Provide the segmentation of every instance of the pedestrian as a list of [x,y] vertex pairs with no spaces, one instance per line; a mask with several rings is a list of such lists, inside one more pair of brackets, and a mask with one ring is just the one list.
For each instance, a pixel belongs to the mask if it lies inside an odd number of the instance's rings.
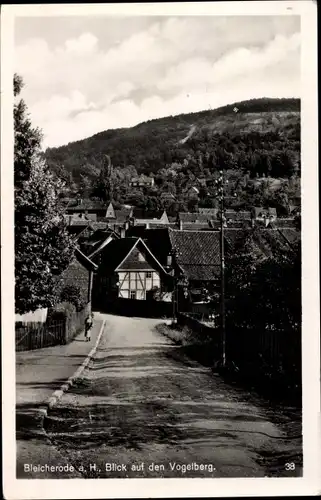
[[93,324],[93,313],[92,313],[86,317],[85,324],[85,335],[86,341],[90,341],[91,339],[91,331]]

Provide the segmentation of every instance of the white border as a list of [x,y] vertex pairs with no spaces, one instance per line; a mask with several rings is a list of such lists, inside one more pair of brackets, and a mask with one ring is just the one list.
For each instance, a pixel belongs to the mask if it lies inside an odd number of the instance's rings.
[[[192,3],[137,4],[6,5],[2,6],[1,29],[1,215],[2,253],[1,265],[2,275],[2,312],[3,420],[2,440],[3,450],[4,496],[8,499],[33,498],[37,499],[56,498],[126,498],[176,497],[256,496],[279,495],[283,496],[314,495],[321,492],[320,427],[320,361],[319,299],[318,222],[317,87],[317,9],[315,2],[307,1],[250,2]],[[13,301],[14,289],[13,186],[13,122],[12,118],[13,100],[12,84],[13,64],[13,28],[15,16],[89,16],[110,15],[292,15],[301,15],[302,65],[302,226],[303,300],[302,304],[303,318],[303,344],[302,348],[303,386],[303,426],[304,478],[282,479],[159,479],[31,480],[16,479],[14,406],[15,379],[14,310]]]

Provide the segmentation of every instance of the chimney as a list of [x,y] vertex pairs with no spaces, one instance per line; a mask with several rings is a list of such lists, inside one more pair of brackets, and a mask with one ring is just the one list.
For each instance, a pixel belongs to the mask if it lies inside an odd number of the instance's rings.
[[181,219],[179,221],[179,230],[183,230],[183,223]]
[[126,228],[124,227],[120,227],[120,232],[119,230],[120,238],[122,238],[122,239],[126,237]]
[[172,255],[168,255],[167,258],[167,265],[169,268],[172,264]]

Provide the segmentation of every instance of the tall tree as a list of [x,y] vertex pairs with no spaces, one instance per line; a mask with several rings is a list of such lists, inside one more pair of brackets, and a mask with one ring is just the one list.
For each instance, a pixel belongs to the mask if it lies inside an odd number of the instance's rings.
[[41,150],[41,133],[39,129],[33,128],[27,112],[27,107],[25,103],[19,96],[23,83],[19,75],[14,75],[14,93],[17,101],[14,105],[14,176],[15,198],[15,304],[16,312],[21,314],[54,304],[57,297],[57,276],[68,266],[73,254],[73,242],[67,231],[64,221],[62,210],[59,206],[59,194],[63,186],[62,182],[50,173],[44,160]]

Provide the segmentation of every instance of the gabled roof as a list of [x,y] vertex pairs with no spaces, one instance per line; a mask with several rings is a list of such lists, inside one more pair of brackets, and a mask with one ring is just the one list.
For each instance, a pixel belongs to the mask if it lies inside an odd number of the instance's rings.
[[122,264],[133,250],[137,247],[142,247],[152,259],[158,268],[165,274],[167,274],[165,270],[153,253],[151,251],[145,242],[140,238],[138,238],[136,242],[123,260],[120,263],[117,268],[121,269]]
[[97,270],[98,266],[90,260],[90,258],[86,256],[81,252],[79,248],[76,248],[75,251],[75,255],[77,259],[86,269],[90,271],[94,271]]
[[105,217],[108,218],[113,218],[114,220],[115,216],[115,213],[114,208],[111,202],[110,202],[107,208]]
[[107,245],[111,243],[111,242],[120,238],[114,231],[109,231],[111,232],[106,232],[101,240],[95,243],[95,249],[90,253],[89,257],[92,258],[94,257],[102,251],[106,246]]
[[175,252],[175,260],[188,279],[204,281],[215,280],[220,274],[220,233],[217,231],[182,231],[169,229],[169,235],[172,247]]
[[126,238],[116,239],[111,241],[103,248],[100,250],[103,252],[104,260],[104,267],[112,271],[116,271],[121,268],[122,263],[124,262],[133,250],[137,247],[141,249],[148,254],[151,259],[153,260],[155,267],[159,269],[163,273],[167,274],[163,267],[155,256],[148,247],[144,241],[140,238],[135,238]]
[[276,217],[277,215],[276,208],[274,207],[265,208],[261,207],[253,207],[252,212],[254,213],[255,217],[259,217],[263,215],[263,214]]
[[134,235],[136,231],[136,236],[140,236],[157,259],[163,266],[167,266],[167,257],[170,253],[171,249],[171,244],[169,238],[169,233],[167,227],[162,226],[155,228],[153,226],[148,229],[145,229],[135,226],[131,229]]

